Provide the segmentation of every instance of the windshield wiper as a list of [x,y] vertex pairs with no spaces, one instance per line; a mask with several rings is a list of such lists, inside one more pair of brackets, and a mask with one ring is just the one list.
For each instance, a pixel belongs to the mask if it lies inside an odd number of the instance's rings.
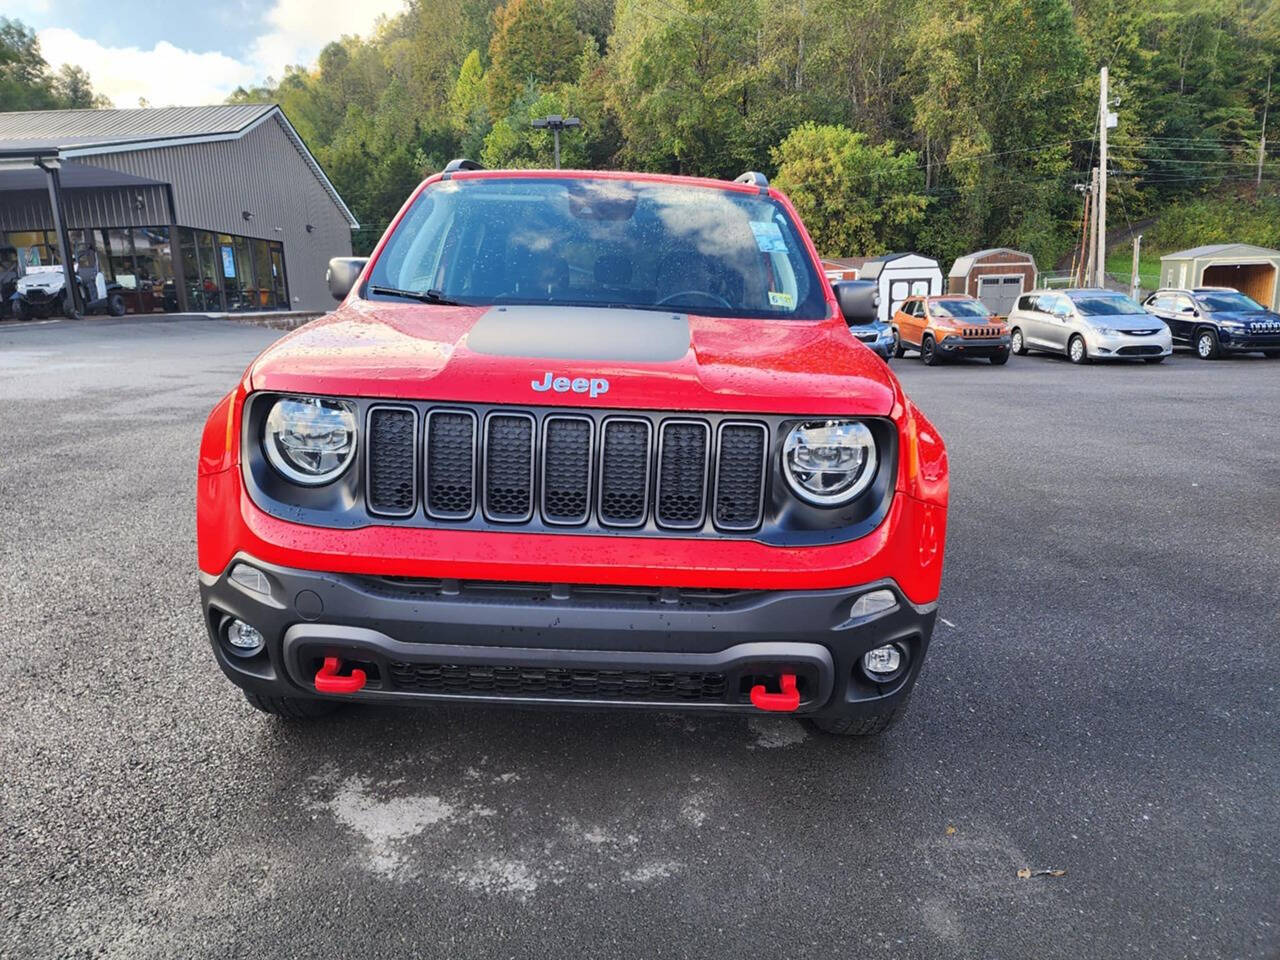
[[384,295],[397,296],[435,305],[462,306],[469,305],[463,302],[446,297],[438,290],[417,291],[401,289],[378,285],[372,285],[368,288],[372,293]]

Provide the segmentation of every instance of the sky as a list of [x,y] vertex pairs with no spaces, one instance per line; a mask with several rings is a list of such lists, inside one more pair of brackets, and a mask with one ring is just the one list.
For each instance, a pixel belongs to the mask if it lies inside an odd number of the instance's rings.
[[406,0],[174,0],[168,4],[133,0],[23,0],[18,10],[0,10],[0,15],[17,19],[37,32],[43,57],[55,71],[65,62],[81,66],[90,74],[95,92],[107,95],[117,107],[134,107],[143,99],[151,106],[212,104],[222,102],[233,90],[283,76],[285,65],[311,65],[324,44],[345,34],[369,34],[379,16],[397,13]]

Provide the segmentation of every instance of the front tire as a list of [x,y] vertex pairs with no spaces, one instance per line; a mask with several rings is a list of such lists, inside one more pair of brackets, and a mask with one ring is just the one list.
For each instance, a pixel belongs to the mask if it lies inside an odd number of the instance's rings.
[[893,330],[893,345],[892,354],[894,358],[899,359],[905,356],[906,351],[902,343],[900,333],[895,327]]
[[314,719],[330,714],[338,708],[339,704],[335,702],[316,698],[308,698],[277,696],[269,696],[246,690],[243,695],[250,705],[261,712],[286,719],[295,720]]
[[1015,355],[1023,356],[1027,354],[1027,349],[1022,331],[1018,328],[1014,328],[1011,334],[1011,350]]
[[30,303],[23,298],[14,302],[13,307],[13,313],[16,319],[20,321],[28,321],[32,319],[33,313]]
[[107,311],[110,316],[115,317],[125,316],[126,310],[126,306],[123,296],[115,292],[108,297],[107,307]]
[[1271,359],[1280,359],[1280,350],[1264,350],[1263,353],[1264,357]]
[[1070,360],[1073,364],[1081,365],[1087,363],[1089,360],[1087,348],[1083,339],[1078,333],[1070,339],[1067,352]]
[[1221,346],[1216,332],[1208,328],[1197,333],[1195,344],[1196,353],[1199,358],[1205,360],[1213,360],[1219,358],[1221,354]]
[[921,358],[924,363],[929,366],[937,366],[940,362],[940,358],[938,355],[936,345],[933,337],[926,335],[922,340],[920,351]]
[[1005,350],[991,356],[989,359],[992,365],[1006,365],[1010,356],[1010,351]]

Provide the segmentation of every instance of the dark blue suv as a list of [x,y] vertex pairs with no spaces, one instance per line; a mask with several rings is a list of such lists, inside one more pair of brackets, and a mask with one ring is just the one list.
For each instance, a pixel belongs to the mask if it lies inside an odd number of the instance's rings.
[[1191,346],[1201,359],[1214,359],[1227,352],[1261,351],[1269,358],[1280,358],[1280,314],[1265,308],[1249,297],[1231,288],[1221,287],[1198,287],[1189,289],[1166,288],[1158,290],[1144,302],[1145,310],[1167,323],[1175,342]]

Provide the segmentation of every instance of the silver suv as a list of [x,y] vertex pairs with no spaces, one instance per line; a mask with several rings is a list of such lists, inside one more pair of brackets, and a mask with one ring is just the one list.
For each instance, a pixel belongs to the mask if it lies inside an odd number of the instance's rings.
[[1008,320],[1011,331],[1011,348],[1015,354],[1024,355],[1033,350],[1065,354],[1073,363],[1080,364],[1100,359],[1142,359],[1149,363],[1160,363],[1173,352],[1171,334],[1165,323],[1149,314],[1134,300],[1122,294],[1099,288],[1072,288],[1057,290],[1035,290],[1020,297]]

